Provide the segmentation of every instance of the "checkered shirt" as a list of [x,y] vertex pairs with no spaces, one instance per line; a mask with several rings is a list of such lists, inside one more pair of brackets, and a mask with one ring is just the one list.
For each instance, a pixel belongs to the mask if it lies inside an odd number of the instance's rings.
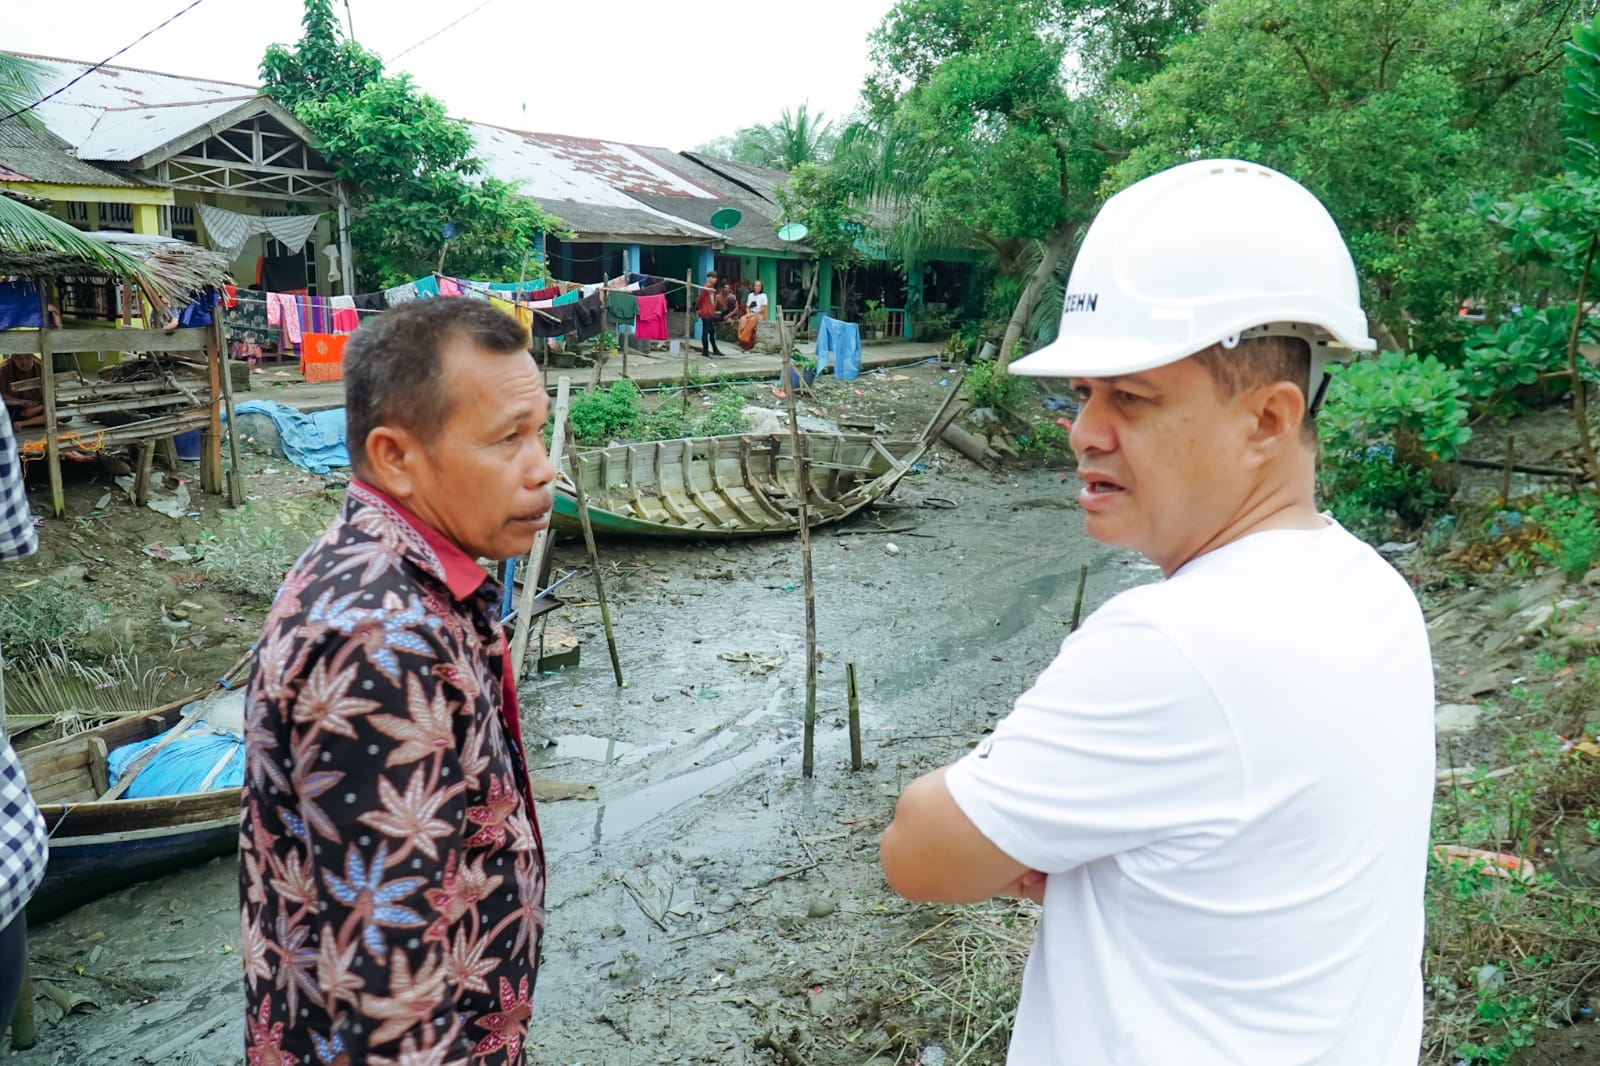
[[31,795],[14,751],[6,738],[0,735],[0,929],[5,928],[23,909],[44,875],[47,856],[47,836],[44,821]]
[[23,480],[17,446],[9,419],[0,415],[0,560],[18,559],[32,554],[37,548],[37,538]]

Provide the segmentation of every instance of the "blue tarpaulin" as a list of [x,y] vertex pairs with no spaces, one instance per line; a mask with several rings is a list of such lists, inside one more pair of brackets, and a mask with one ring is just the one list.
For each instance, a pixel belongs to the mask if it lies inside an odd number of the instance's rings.
[[[123,796],[130,799],[146,798],[237,787],[243,784],[244,744],[242,737],[227,731],[210,731],[202,724],[167,744],[136,776]],[[116,786],[122,774],[145,751],[160,744],[166,736],[166,731],[144,741],[118,747],[108,754],[109,784]]]
[[346,467],[351,464],[346,442],[346,422],[344,408],[308,413],[275,401],[249,400],[234,405],[237,414],[262,414],[272,419],[280,437],[285,458],[314,473],[325,474],[333,467]]

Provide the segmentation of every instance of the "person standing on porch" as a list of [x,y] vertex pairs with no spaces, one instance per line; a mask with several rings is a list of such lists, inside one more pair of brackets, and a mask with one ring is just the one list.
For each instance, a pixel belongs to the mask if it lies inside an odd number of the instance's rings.
[[717,343],[716,328],[719,316],[717,303],[718,277],[715,272],[709,272],[698,293],[695,304],[695,313],[701,327],[702,357],[722,356]]

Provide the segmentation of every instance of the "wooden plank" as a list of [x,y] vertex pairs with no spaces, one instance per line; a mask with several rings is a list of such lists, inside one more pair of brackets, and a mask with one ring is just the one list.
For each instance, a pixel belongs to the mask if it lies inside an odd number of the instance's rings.
[[712,504],[708,502],[694,482],[693,441],[689,437],[681,440],[681,453],[682,479],[684,488],[695,507],[706,519],[709,523],[720,529],[728,524],[726,519],[718,514]]
[[103,794],[109,789],[109,772],[107,747],[103,737],[91,736],[89,740],[89,756],[88,771],[97,797]]
[[691,523],[676,506],[664,484],[662,470],[663,442],[652,443],[653,454],[652,469],[657,488],[658,501],[674,523],[686,528],[691,527]]
[[155,451],[155,439],[147,439],[141,444],[136,471],[134,494],[134,506],[143,507],[148,502],[153,460]]
[[740,522],[751,527],[759,527],[760,522],[737,502],[722,481],[719,470],[720,456],[719,442],[716,438],[712,438],[709,449],[709,465],[712,489],[721,497]]
[[[54,335],[60,331],[46,329],[39,331],[36,337],[41,365],[42,400],[45,410],[46,452],[53,516],[60,518],[64,513],[65,505],[61,466],[55,391],[55,373],[53,361],[55,350],[53,343]],[[49,282],[40,282],[39,295],[41,323],[49,323]]]
[[94,328],[86,329],[31,331],[0,331],[0,354],[15,354],[19,352],[39,352],[42,338],[55,353],[66,354],[103,351],[131,352],[136,351],[181,352],[205,350],[209,331],[205,328],[180,329],[170,333],[155,329]]

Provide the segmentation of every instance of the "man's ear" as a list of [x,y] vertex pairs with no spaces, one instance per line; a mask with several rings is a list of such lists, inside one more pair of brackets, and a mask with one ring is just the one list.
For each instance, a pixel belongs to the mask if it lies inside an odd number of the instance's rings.
[[1259,387],[1250,394],[1250,412],[1253,419],[1252,428],[1248,438],[1251,448],[1263,457],[1281,452],[1288,444],[1300,442],[1301,428],[1306,412],[1306,399],[1299,387],[1288,381],[1281,380]]
[[415,469],[422,452],[421,442],[403,426],[381,425],[368,432],[364,447],[367,463],[374,485],[403,501],[413,493],[415,486]]

